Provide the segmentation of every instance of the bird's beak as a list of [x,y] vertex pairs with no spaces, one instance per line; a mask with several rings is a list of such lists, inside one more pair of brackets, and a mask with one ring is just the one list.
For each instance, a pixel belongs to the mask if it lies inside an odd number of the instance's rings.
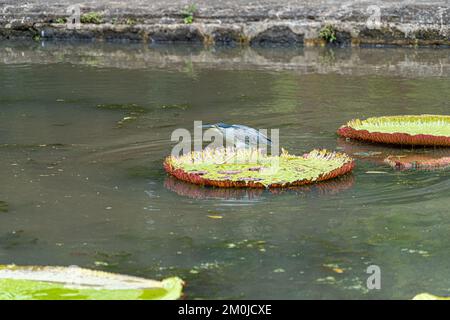
[[206,125],[202,125],[202,128],[205,129],[215,128],[216,126],[213,124],[208,124]]

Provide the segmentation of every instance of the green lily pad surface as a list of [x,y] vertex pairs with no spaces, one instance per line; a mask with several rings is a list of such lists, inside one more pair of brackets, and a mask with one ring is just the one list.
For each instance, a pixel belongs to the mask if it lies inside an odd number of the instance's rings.
[[443,297],[434,295],[427,293],[422,293],[417,295],[412,299],[415,300],[450,300],[450,297]]
[[[167,172],[179,170],[187,174],[197,175],[203,179],[211,181],[236,183],[257,183],[267,187],[275,184],[282,185],[289,185],[301,181],[313,182],[330,173],[352,164],[353,160],[344,154],[322,150],[315,150],[302,156],[291,155],[285,151],[279,156],[266,155],[259,149],[216,148],[218,149],[209,149],[180,156],[169,156],[165,162]],[[349,170],[341,172],[345,173]]]
[[177,299],[181,296],[183,283],[181,279],[175,277],[159,281],[117,274],[74,267],[51,267],[6,265],[0,267],[0,300],[172,300]]
[[409,116],[393,116],[375,117],[364,120],[355,120],[351,121],[346,125],[356,130],[367,130],[368,132],[393,133],[404,133],[412,135],[419,135],[419,134],[450,137],[450,116],[440,115],[413,115]]

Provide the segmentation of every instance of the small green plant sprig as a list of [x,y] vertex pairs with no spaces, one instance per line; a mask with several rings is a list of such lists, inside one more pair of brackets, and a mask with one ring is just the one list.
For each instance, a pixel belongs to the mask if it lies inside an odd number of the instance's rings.
[[137,24],[137,23],[136,19],[131,18],[127,18],[125,22],[125,24],[126,24],[130,26]]
[[336,32],[333,26],[331,25],[326,25],[321,29],[319,33],[319,37],[324,40],[328,43],[332,43],[337,40],[336,36]]
[[182,13],[184,23],[187,24],[192,24],[194,20],[194,15],[197,10],[197,8],[195,4],[191,4],[184,9]]
[[67,23],[67,19],[63,17],[60,17],[56,19],[55,22],[57,24],[63,24]]
[[81,15],[80,20],[81,23],[86,24],[100,24],[103,22],[103,18],[101,14],[97,12],[91,12]]

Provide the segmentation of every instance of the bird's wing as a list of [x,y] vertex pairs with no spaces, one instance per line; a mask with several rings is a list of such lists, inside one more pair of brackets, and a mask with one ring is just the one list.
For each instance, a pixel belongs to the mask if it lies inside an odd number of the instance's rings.
[[245,139],[245,142],[243,141],[246,145],[256,146],[259,142],[260,147],[263,144],[271,145],[271,141],[267,136],[263,134],[258,130],[247,126],[241,125],[232,125],[231,127],[240,133],[236,135],[241,137],[241,141]]
[[258,141],[259,143],[260,144],[264,144],[271,145],[272,143],[271,139],[269,138],[264,134],[260,131],[256,129],[250,127],[244,126],[254,133],[255,137],[259,140],[255,141],[254,142],[255,145]]

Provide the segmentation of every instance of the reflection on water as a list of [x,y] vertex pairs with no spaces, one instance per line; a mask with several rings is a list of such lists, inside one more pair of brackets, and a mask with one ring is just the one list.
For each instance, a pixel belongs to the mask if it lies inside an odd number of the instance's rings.
[[354,177],[350,174],[340,178],[311,185],[307,185],[295,187],[283,188],[274,188],[266,190],[257,188],[218,188],[208,187],[191,184],[179,180],[169,175],[164,182],[165,187],[181,196],[184,196],[196,199],[209,199],[224,200],[243,203],[250,203],[263,200],[266,193],[271,194],[283,194],[302,195],[306,193],[311,193],[319,195],[324,195],[335,194],[351,187],[354,181]]
[[[35,44],[1,43],[0,50],[0,203],[7,210],[0,209],[0,263],[64,265],[76,265],[154,278],[178,275],[187,281],[186,295],[191,298],[410,298],[422,290],[443,295],[448,294],[448,244],[449,169],[396,171],[383,161],[389,156],[422,155],[445,156],[446,150],[402,149],[337,140],[336,129],[350,119],[384,115],[424,113],[448,114],[450,103],[449,51],[445,49],[262,49],[203,49],[198,47],[45,43],[43,47]],[[357,166],[352,174],[334,181],[287,190],[245,190],[204,188],[187,184],[166,176],[161,163],[174,144],[169,137],[176,127],[192,130],[194,119],[209,123],[223,122],[240,123],[259,128],[280,128],[280,145],[296,155],[316,148],[342,149],[357,158]],[[382,272],[382,290],[367,291],[365,269],[371,264],[380,265]]]

